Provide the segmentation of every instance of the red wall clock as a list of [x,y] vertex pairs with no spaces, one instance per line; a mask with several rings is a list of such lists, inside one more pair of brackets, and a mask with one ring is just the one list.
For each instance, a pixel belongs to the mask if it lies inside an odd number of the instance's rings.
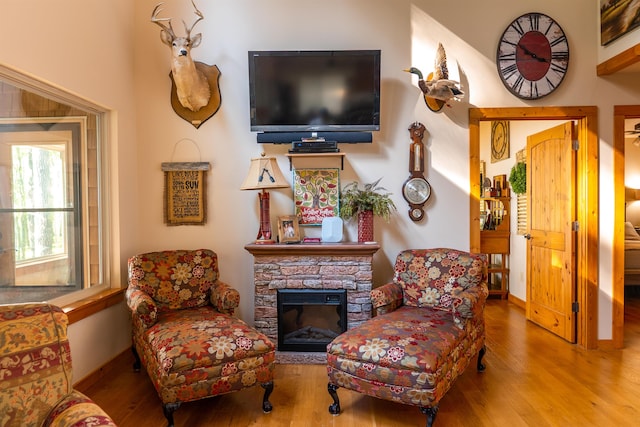
[[506,88],[517,97],[524,99],[536,99],[541,98],[556,90],[563,80],[567,72],[569,63],[569,45],[566,35],[558,23],[553,19],[545,14],[532,12],[523,15],[514,20],[505,30],[501,37],[498,45],[496,61],[499,75]]

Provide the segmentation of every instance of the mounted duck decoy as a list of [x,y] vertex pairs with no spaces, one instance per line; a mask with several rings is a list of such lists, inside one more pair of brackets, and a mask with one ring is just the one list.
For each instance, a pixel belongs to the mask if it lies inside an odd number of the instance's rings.
[[449,79],[445,50],[440,42],[436,54],[434,71],[428,74],[426,82],[422,73],[418,68],[412,67],[403,71],[418,75],[418,87],[422,90],[426,105],[432,111],[437,112],[441,110],[445,105],[450,106],[449,101],[453,99],[456,100],[464,96],[464,92],[459,88],[459,82],[454,81]]

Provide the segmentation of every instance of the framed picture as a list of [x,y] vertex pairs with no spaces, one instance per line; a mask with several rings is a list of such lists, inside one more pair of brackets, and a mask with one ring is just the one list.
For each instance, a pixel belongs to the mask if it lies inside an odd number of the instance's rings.
[[288,216],[280,216],[278,219],[278,234],[280,243],[295,243],[300,242],[301,239],[299,227],[298,217],[294,215],[290,215]]
[[626,0],[621,2],[608,0],[600,0],[600,12],[601,42],[602,46],[607,45],[621,36],[632,31],[640,26],[640,19],[637,18],[637,12],[640,5],[640,0]]
[[210,167],[209,162],[180,162],[178,163],[162,163],[162,169],[165,175],[164,196],[164,219],[166,224],[171,226],[180,225],[204,225],[206,221],[206,196],[207,192],[206,179],[206,173]]
[[493,121],[491,124],[491,163],[493,163],[510,158],[510,128],[509,121]]
[[339,168],[327,168],[325,169],[294,169],[293,174],[293,195],[295,215],[298,217],[300,225],[308,225],[321,226],[323,218],[339,216]]
[[507,181],[506,174],[502,174],[500,175],[494,176],[494,187],[502,192],[502,190],[506,189],[507,187]]

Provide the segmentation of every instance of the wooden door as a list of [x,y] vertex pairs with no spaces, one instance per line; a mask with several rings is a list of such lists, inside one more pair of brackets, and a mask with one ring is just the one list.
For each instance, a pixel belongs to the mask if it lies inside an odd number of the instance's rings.
[[573,148],[574,134],[574,126],[572,122],[569,122],[527,137],[527,182],[529,230],[527,236],[527,290],[526,315],[528,319],[571,342],[576,342],[576,318],[572,310],[573,304],[576,300],[575,261],[576,234],[573,230],[573,225],[576,218],[576,152]]

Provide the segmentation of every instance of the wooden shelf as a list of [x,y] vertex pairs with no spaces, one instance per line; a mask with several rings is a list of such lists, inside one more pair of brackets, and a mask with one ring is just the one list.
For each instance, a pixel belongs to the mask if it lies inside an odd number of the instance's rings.
[[341,161],[341,170],[345,169],[344,168],[344,159],[345,153],[341,152],[320,152],[316,153],[288,153],[286,154],[289,160],[290,171],[292,168],[292,158],[317,157],[339,157]]
[[306,255],[311,256],[330,255],[345,256],[372,256],[380,249],[380,245],[376,242],[368,243],[346,242],[340,242],[338,243],[310,243],[288,244],[258,244],[252,243],[245,245],[245,249],[253,255],[282,256]]
[[640,62],[640,43],[597,65],[597,76],[601,76],[610,75],[629,67]]
[[480,202],[484,205],[482,210],[492,212],[499,211],[504,212],[500,222],[495,229],[485,230],[480,230],[480,247],[481,253],[486,254],[488,263],[488,276],[489,294],[499,296],[503,299],[508,297],[510,240],[510,196],[503,197],[482,197]]

